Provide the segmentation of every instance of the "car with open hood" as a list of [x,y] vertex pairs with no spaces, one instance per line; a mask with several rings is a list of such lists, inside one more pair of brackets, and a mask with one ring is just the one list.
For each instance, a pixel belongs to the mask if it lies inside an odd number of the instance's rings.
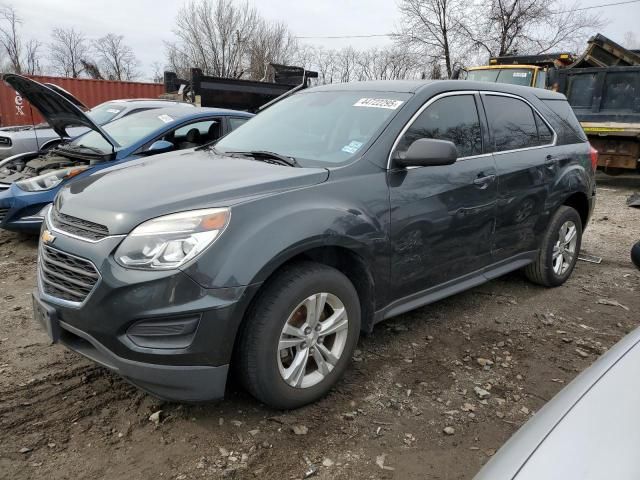
[[597,158],[562,95],[542,89],[454,80],[361,82],[311,88],[278,101],[217,142],[199,148],[131,161],[69,182],[45,211],[38,260],[38,287],[34,295],[34,315],[54,340],[118,373],[148,392],[175,401],[205,401],[223,396],[229,370],[260,401],[281,409],[300,407],[325,395],[345,372],[362,331],[371,331],[376,323],[522,268],[531,281],[551,288],[567,281],[577,261],[583,234],[595,202],[595,167]]
[[39,213],[45,205],[51,203],[60,187],[72,178],[89,175],[103,168],[139,157],[148,158],[158,153],[192,148],[218,139],[250,118],[252,114],[230,110],[206,108],[185,108],[181,107],[150,109],[129,115],[101,126],[88,116],[76,105],[58,92],[27,78],[14,76],[11,80],[15,88],[40,111],[59,136],[64,137],[69,125],[82,125],[88,132],[45,153],[34,152],[17,155],[0,162],[0,227],[12,230],[37,230],[40,226],[42,219]]
[[[36,125],[25,125],[0,127],[0,160],[22,153],[38,151],[43,152],[51,149],[84,133],[88,130],[86,126],[74,126],[70,124],[65,127],[64,137],[60,136],[52,126],[44,122]],[[131,99],[111,100],[100,104],[90,109],[68,92],[55,84],[47,83],[45,86],[59,93],[77,106],[98,125],[102,126],[112,121],[134,113],[151,109],[177,107],[194,108],[192,103],[158,99]],[[22,78],[16,75],[5,75],[5,81],[15,89],[14,84],[21,90],[25,86]]]

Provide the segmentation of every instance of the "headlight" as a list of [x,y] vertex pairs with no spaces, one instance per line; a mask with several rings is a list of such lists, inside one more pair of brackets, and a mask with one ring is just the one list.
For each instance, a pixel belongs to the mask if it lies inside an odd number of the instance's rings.
[[117,262],[124,267],[152,270],[176,268],[195,257],[216,240],[227,226],[230,216],[230,208],[212,208],[178,213],[156,218],[143,223],[134,229],[116,250],[115,257]]
[[42,191],[49,190],[59,185],[64,180],[72,178],[88,168],[88,166],[80,166],[78,167],[73,167],[52,171],[42,175],[19,181],[15,184],[21,189],[27,191]]

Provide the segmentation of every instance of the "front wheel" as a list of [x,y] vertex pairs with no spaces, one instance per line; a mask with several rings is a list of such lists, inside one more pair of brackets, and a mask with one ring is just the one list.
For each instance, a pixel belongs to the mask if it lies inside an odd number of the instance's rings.
[[549,287],[553,287],[561,285],[569,278],[576,264],[581,245],[582,233],[582,224],[580,216],[576,210],[567,206],[561,206],[552,217],[542,240],[536,261],[525,268],[525,274],[532,282]]
[[286,268],[269,281],[252,306],[242,329],[238,353],[239,373],[246,389],[259,400],[275,408],[287,409],[296,408],[317,400],[326,394],[339,379],[347,367],[358,340],[360,328],[360,306],[357,292],[347,277],[334,268],[311,262],[301,262]]

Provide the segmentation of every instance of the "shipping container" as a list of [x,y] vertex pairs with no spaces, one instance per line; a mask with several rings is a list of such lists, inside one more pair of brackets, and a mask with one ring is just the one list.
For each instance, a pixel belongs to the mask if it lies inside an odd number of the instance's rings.
[[[85,105],[90,108],[109,100],[131,98],[157,98],[164,93],[164,84],[121,81],[99,80],[79,78],[70,78],[46,76],[28,76],[41,83],[51,83],[59,86],[72,94]],[[36,124],[43,121],[35,108],[34,108],[14,90],[4,82],[0,81],[0,126],[25,125]]]

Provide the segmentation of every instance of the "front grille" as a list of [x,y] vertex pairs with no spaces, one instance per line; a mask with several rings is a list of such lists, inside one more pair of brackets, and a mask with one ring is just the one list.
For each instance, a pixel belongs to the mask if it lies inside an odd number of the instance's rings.
[[40,249],[40,259],[39,272],[42,288],[45,293],[57,298],[79,303],[85,300],[99,279],[99,274],[93,264],[89,261],[66,253],[43,244]]
[[9,209],[7,208],[0,208],[0,222],[2,222],[6,216],[8,212]]
[[104,238],[108,236],[109,232],[106,226],[61,213],[54,207],[51,217],[52,226],[61,231],[67,233],[90,240],[96,241]]

